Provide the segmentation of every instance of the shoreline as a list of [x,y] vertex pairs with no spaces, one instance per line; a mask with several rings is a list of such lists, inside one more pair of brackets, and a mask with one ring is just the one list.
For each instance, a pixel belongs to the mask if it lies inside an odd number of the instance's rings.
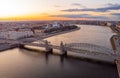
[[[53,36],[62,34],[71,32],[76,31],[80,29],[80,27],[78,27],[76,28],[71,30],[63,31],[55,33],[50,34],[52,33],[48,34],[46,34],[42,36],[39,36],[38,38],[38,36],[34,38],[31,39],[33,40],[28,40],[29,38],[18,40],[21,41],[25,42],[27,40],[29,42],[34,42],[38,40],[42,40],[46,38],[51,37]],[[13,44],[9,45],[11,44],[3,44],[1,45],[0,43],[0,52],[11,49],[17,48],[19,46],[15,44]]]
[[15,44],[11,45],[7,44],[4,44],[4,48],[3,45],[2,47],[0,43],[0,52],[5,51],[7,50],[16,48],[18,46]]
[[41,38],[43,39],[57,35],[58,35],[70,32],[76,31],[80,29],[80,27],[77,27],[77,28],[70,30],[60,32],[51,34],[45,35],[46,36]]

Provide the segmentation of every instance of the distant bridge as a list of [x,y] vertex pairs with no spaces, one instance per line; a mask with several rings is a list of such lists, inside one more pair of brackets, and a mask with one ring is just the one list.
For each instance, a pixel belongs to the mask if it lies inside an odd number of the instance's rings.
[[[119,54],[115,54],[112,49],[106,48],[102,46],[92,44],[86,43],[77,43],[63,44],[59,46],[55,45],[48,44],[50,43],[45,41],[46,40],[39,41],[41,42],[35,43],[23,42],[15,40],[0,40],[0,43],[8,43],[12,44],[27,45],[32,46],[43,47],[47,49],[45,50],[53,49],[57,49],[62,51],[70,51],[75,53],[79,53],[87,55],[100,56],[106,56],[114,58],[114,59],[119,58],[120,58],[120,55]],[[63,53],[65,52],[61,52]]]

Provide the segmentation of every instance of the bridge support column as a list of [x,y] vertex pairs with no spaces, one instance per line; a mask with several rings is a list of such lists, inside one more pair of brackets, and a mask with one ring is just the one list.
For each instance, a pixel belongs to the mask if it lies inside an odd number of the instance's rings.
[[19,44],[18,47],[20,48],[24,48],[24,45]]
[[47,39],[45,42],[45,49],[47,53],[49,53],[53,54],[53,50],[49,45]]
[[61,42],[60,47],[60,52],[63,54],[61,55],[67,57],[67,51],[64,44],[62,43],[64,42]]

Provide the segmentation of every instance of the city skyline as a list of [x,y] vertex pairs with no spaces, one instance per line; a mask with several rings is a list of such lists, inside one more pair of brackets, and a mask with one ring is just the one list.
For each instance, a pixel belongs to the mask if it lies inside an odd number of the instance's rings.
[[11,0],[13,1],[7,0],[0,0],[0,20],[75,20],[97,20],[120,20],[120,7],[119,0],[96,0],[83,0],[85,1],[79,0],[75,0],[77,1],[71,0],[43,0]]

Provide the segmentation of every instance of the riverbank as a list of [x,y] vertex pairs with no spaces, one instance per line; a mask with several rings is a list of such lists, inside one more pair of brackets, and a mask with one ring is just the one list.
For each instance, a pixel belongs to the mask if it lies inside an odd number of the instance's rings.
[[18,46],[14,44],[0,44],[0,52],[10,49],[16,48]]
[[[49,33],[51,34],[47,33],[43,34],[38,36],[38,35],[34,37],[30,38],[27,38],[18,40],[18,41],[23,42],[35,42],[35,41],[44,39],[50,37],[61,34],[72,32],[80,29],[80,27],[77,27],[77,28],[65,31],[53,33]],[[0,47],[0,52],[3,51],[14,48],[18,47],[18,45],[14,44],[1,44]]]
[[34,42],[38,40],[42,40],[46,38],[51,37],[53,36],[62,34],[71,32],[76,31],[80,29],[80,27],[77,27],[77,28],[65,31],[52,33],[43,33],[39,35],[35,35],[34,37],[30,38],[21,39],[18,41],[25,42]]
[[41,37],[41,39],[43,39],[57,35],[67,33],[79,30],[80,28],[81,27],[76,27],[78,28],[66,31],[60,32],[49,34],[47,34]]

